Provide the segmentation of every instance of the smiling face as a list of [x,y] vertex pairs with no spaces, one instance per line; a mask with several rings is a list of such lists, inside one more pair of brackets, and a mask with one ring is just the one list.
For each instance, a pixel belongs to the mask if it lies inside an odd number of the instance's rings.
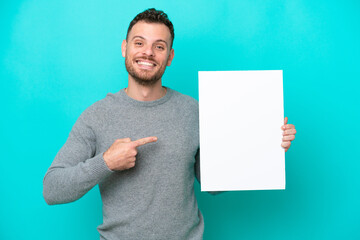
[[172,60],[174,56],[174,51],[171,47],[171,35],[167,26],[160,23],[147,23],[143,21],[140,21],[134,25],[129,34],[127,40],[124,40],[122,44],[122,54],[125,59],[126,68],[129,74],[129,80],[133,80],[139,84],[145,86],[152,86],[160,80],[165,70],[166,66],[170,66]]

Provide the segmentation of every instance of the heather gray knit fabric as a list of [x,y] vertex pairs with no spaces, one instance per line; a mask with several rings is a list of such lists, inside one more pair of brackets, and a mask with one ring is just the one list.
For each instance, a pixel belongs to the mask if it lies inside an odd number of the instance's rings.
[[[107,97],[97,102],[84,111],[75,124],[66,142],[59,152],[46,174],[44,180],[44,198],[48,204],[56,204],[72,202],[80,198],[98,183],[103,203],[103,223],[98,228],[101,239],[157,239],[202,239],[203,231],[203,218],[198,208],[194,193],[194,186],[195,172],[198,172],[198,161],[196,161],[199,147],[198,104],[194,99],[168,88],[165,96],[155,101],[147,102],[137,101],[127,96],[124,90],[114,94],[108,94]],[[159,141],[139,147],[135,167],[127,170],[114,172],[108,169],[102,157],[103,152],[107,150],[116,139],[129,137],[133,140],[149,136],[157,136]]]

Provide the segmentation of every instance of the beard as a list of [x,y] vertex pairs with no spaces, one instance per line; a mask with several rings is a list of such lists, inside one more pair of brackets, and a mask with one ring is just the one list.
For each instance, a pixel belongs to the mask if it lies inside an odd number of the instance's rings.
[[[127,55],[125,58],[125,63],[126,69],[130,76],[139,84],[145,86],[152,86],[160,80],[165,71],[166,67],[166,65],[160,65],[160,67],[155,73],[151,73],[150,71],[144,69],[136,70],[135,69],[133,63],[133,62]],[[139,59],[149,60],[155,62],[155,60],[151,58],[141,58]]]

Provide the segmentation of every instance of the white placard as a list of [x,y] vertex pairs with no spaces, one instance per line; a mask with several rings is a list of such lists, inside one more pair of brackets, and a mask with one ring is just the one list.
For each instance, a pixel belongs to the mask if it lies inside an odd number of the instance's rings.
[[273,70],[269,71],[199,71],[199,101],[200,133],[200,155],[201,191],[261,190],[270,189],[285,189],[285,155],[284,150],[281,146],[282,138],[282,132],[281,127],[284,123],[283,88],[282,70]]

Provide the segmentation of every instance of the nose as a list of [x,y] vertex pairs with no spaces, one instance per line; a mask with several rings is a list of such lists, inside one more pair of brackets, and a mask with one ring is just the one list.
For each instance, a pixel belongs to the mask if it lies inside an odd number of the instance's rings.
[[154,57],[155,53],[153,50],[153,47],[150,45],[148,45],[144,47],[144,49],[143,53],[148,56]]

